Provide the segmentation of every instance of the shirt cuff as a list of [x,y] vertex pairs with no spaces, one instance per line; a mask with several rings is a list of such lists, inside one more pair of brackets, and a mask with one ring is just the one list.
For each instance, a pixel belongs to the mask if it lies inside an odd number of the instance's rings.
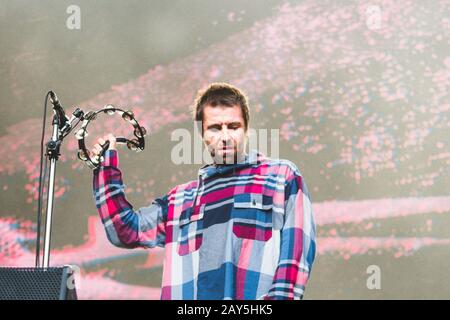
[[101,166],[106,167],[108,166],[115,167],[117,168],[119,163],[118,154],[117,150],[112,150],[110,149],[106,151],[104,155],[104,160],[101,164]]

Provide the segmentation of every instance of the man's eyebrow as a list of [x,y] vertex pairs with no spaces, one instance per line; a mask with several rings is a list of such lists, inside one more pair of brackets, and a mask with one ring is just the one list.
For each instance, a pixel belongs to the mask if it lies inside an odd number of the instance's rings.
[[212,124],[208,124],[207,127],[208,128],[214,127],[215,126],[219,126],[220,128],[221,124],[219,123],[210,123]]
[[[242,125],[241,122],[237,121],[233,121],[235,122],[231,122],[227,123],[227,126],[240,126]],[[221,127],[222,124],[220,123],[212,123],[207,125],[207,128],[211,128],[216,126]]]

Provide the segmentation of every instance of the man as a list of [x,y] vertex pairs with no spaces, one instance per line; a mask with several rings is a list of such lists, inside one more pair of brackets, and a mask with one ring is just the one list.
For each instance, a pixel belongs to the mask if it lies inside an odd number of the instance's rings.
[[199,171],[197,180],[176,186],[164,196],[153,201],[151,205],[135,211],[125,197],[114,138],[111,134],[99,139],[93,150],[94,154],[99,154],[106,139],[111,143],[101,167],[94,171],[94,194],[97,208],[104,224],[108,238],[114,245],[127,248],[165,246],[161,299],[302,299],[315,256],[315,226],[310,197],[304,180],[300,172],[291,161],[276,159],[270,159],[257,152],[245,152],[249,120],[248,98],[238,89],[226,83],[214,83],[199,93],[194,103],[193,118],[201,123],[203,140],[215,163],[202,167]]

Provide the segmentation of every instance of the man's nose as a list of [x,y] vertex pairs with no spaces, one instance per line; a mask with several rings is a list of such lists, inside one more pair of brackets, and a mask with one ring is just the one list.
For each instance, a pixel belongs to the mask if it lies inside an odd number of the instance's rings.
[[221,134],[221,138],[223,142],[227,142],[231,140],[231,136],[230,133],[227,128],[223,128],[225,129],[222,129]]

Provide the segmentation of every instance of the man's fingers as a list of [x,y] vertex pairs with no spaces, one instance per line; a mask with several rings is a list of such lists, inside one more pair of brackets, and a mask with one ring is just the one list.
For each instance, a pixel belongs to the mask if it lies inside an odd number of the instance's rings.
[[102,149],[102,148],[99,144],[95,144],[92,151],[93,151],[94,155],[97,155],[101,153]]
[[109,141],[110,142],[109,149],[115,149],[116,145],[116,137],[111,133],[107,135],[103,138]]
[[115,142],[116,140],[115,136],[113,134],[109,134],[105,136],[105,139],[108,140]]
[[108,134],[103,137],[99,138],[98,137],[97,143],[93,146],[92,150],[91,150],[94,156],[100,155],[103,150],[103,146],[105,145],[106,141],[109,141],[110,144],[108,149],[116,148],[115,147],[116,139],[113,134]]

